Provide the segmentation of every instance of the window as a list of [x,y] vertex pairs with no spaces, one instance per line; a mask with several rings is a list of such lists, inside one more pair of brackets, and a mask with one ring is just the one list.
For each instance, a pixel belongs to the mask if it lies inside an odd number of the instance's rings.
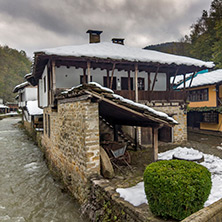
[[44,76],[43,80],[44,88],[44,92],[46,92],[46,76]]
[[[84,84],[83,83],[84,76],[82,75],[80,75],[80,84]],[[86,84],[88,81],[88,76],[86,74]],[[90,76],[90,82],[92,82],[92,76]]]
[[[128,90],[128,77],[121,77],[121,89],[124,90]],[[133,78],[130,78],[130,89],[133,90]]]
[[[116,77],[113,77],[113,79],[112,90],[116,90],[117,86],[116,81]],[[109,89],[109,86],[107,86],[107,78],[105,75],[103,78],[103,83],[104,87],[108,87]],[[109,77],[109,84],[111,81],[111,77]]]
[[197,90],[189,91],[189,101],[193,102],[197,101],[195,102],[202,101],[208,101],[208,89],[200,89],[202,90]]
[[202,122],[207,123],[218,123],[218,113],[203,113]]
[[138,90],[144,90],[145,88],[145,83],[144,78],[139,77],[138,80]]

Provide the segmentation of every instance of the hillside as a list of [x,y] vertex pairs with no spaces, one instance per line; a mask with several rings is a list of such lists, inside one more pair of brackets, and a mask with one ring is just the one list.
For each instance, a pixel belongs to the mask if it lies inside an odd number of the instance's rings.
[[7,46],[0,46],[0,98],[3,98],[4,102],[13,101],[14,101],[15,95],[12,91],[14,87],[22,82],[24,82],[24,75],[30,72],[31,68],[31,62],[27,57],[25,52],[23,51],[18,51],[15,49],[10,48]]
[[167,53],[178,55],[187,56],[192,57],[190,52],[191,46],[191,44],[183,42],[166,42],[168,43],[164,43],[155,45],[146,46],[144,49],[154,50]]

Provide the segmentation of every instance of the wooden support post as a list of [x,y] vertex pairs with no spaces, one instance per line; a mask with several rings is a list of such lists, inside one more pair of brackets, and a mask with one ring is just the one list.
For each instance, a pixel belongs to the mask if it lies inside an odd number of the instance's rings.
[[192,84],[192,82],[196,73],[197,72],[193,72],[190,82],[189,87],[190,88]]
[[168,71],[166,74],[166,91],[169,91],[170,89],[170,75]]
[[139,150],[138,149],[138,127],[135,127],[135,141],[134,139],[135,143],[134,141],[135,145],[135,151]]
[[130,75],[130,71],[128,71],[128,90],[130,91],[131,90],[131,86]]
[[138,102],[138,64],[135,64],[135,71],[134,75],[135,87],[135,101]]
[[110,83],[109,82],[109,70],[107,68],[107,80],[106,85],[108,88]]
[[154,153],[153,158],[154,162],[158,160],[158,130],[164,126],[164,124],[159,124],[158,126],[152,127],[152,141],[153,155]]
[[51,97],[51,101],[48,101],[48,105],[49,104],[53,105],[55,100],[54,99],[55,94],[56,90],[56,81],[55,66],[55,62],[53,59],[51,69],[52,76],[51,74],[52,79],[51,77],[52,84]]
[[90,61],[87,61],[87,83],[89,83],[91,79],[91,78],[90,75],[91,77],[90,68]]
[[114,134],[114,141],[118,142],[118,125],[114,124],[113,126]]
[[56,89],[56,81],[55,68],[55,61],[52,61],[52,88],[54,92]]
[[186,74],[183,74],[184,87],[184,91],[186,88]]
[[147,72],[148,82],[148,89],[147,87],[148,91],[150,91],[150,87],[151,81],[150,76],[150,72]]
[[83,68],[83,84],[86,84],[86,78],[87,80],[86,75],[86,70],[87,69]]
[[114,72],[116,64],[114,62],[113,64],[112,72],[111,76],[110,87],[108,88],[112,89],[113,81]]
[[152,86],[151,91],[153,91],[155,86],[156,81],[159,69],[159,66],[158,66],[155,74]]
[[155,163],[158,159],[158,127],[153,127],[152,130],[152,140],[153,156],[153,160]]
[[171,87],[173,90],[174,81],[175,83],[176,76],[178,73],[179,69],[178,67],[174,75],[173,81],[171,86],[173,87]]

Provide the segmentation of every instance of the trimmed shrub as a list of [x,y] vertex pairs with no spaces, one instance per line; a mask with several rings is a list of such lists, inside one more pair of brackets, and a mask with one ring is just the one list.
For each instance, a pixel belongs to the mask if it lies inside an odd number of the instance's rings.
[[211,187],[212,186],[211,179],[211,175],[207,168],[194,162],[182,160],[162,160],[148,165],[144,173],[144,183],[146,196],[149,203],[149,206],[153,214],[165,218],[165,219],[172,218],[179,220],[183,219],[202,208],[210,193]]

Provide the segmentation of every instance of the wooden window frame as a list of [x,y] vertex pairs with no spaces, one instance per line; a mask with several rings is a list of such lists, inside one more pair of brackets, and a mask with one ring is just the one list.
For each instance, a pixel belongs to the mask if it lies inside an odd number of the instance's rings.
[[204,88],[204,89],[195,90],[189,91],[189,96],[188,98],[190,102],[197,102],[208,101],[209,99],[209,90],[208,88]]

